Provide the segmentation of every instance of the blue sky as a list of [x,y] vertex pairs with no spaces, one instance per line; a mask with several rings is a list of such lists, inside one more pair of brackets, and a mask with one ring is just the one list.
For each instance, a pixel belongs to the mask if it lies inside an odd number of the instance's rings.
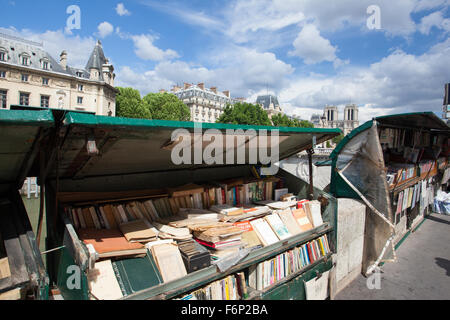
[[[56,60],[62,50],[68,50],[70,66],[85,66],[97,39],[102,41],[105,53],[115,66],[117,85],[135,87],[144,94],[170,88],[175,84],[204,82],[208,86],[230,91],[233,97],[245,97],[250,102],[255,102],[257,94],[273,93],[277,95],[286,113],[309,119],[313,113],[320,113],[326,104],[342,106],[350,102],[359,104],[361,120],[367,120],[374,116],[395,113],[430,110],[440,115],[445,82],[450,82],[450,37],[449,0],[351,0],[329,1],[307,0],[215,0],[167,1],[145,0],[113,1],[96,0],[46,1],[0,0],[1,12],[0,31],[44,43],[45,48]],[[81,29],[67,30],[66,22],[70,15],[65,12],[70,5],[79,5],[81,12]],[[380,13],[380,29],[370,30],[367,26],[368,15],[367,8],[376,4]]]

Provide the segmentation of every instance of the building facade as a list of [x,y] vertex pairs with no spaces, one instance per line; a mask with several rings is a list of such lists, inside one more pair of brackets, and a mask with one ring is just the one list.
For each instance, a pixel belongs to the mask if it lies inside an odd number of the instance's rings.
[[81,69],[71,67],[67,65],[68,53],[63,51],[58,62],[45,51],[42,44],[6,35],[0,33],[0,109],[8,109],[13,105],[40,107],[91,112],[97,115],[115,116],[116,110],[115,100],[117,91],[114,87],[114,69],[104,54],[101,42],[98,41],[85,68]]
[[184,87],[174,86],[171,91],[174,94],[185,104],[189,107],[191,114],[191,121],[198,122],[215,123],[228,105],[233,105],[241,100],[231,98],[230,91],[219,92],[216,87],[206,88],[203,82],[196,85],[187,83],[184,83]]
[[268,114],[271,120],[272,116],[277,114],[282,113],[282,109],[280,105],[276,96],[272,95],[264,95],[262,96],[258,96],[256,102],[256,104],[260,105]]
[[359,109],[357,105],[353,104],[350,104],[345,107],[344,112],[344,120],[339,119],[339,114],[337,106],[325,106],[324,112],[322,116],[316,114],[311,116],[311,121],[315,126],[317,128],[338,128],[342,130],[345,136],[346,135],[359,126]]

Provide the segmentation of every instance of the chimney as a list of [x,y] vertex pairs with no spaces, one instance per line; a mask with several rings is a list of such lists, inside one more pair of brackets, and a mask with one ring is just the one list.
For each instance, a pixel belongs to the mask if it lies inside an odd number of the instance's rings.
[[63,50],[60,56],[60,63],[61,67],[65,70],[67,69],[67,53],[64,49],[64,52]]
[[210,90],[217,94],[217,87],[211,87]]
[[191,84],[187,83],[184,83],[184,90],[185,90],[191,87]]
[[199,83],[197,86],[202,90],[206,89],[205,88],[204,83]]
[[223,94],[229,98],[230,98],[230,91],[223,91]]

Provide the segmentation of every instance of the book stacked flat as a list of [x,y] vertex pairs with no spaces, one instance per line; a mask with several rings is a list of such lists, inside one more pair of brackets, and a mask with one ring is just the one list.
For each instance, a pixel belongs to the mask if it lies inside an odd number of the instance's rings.
[[242,235],[243,231],[239,228],[232,225],[224,224],[220,224],[217,226],[213,226],[210,228],[200,229],[196,229],[198,230],[193,232],[197,242],[207,247],[212,249],[219,250],[242,245]]

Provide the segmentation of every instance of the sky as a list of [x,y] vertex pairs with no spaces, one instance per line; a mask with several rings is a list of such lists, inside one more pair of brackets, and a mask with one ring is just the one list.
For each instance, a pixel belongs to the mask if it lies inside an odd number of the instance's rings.
[[[450,0],[223,0],[158,1],[154,0],[105,1],[101,0],[67,0],[50,1],[0,0],[1,15],[0,32],[43,43],[45,49],[57,60],[64,49],[68,52],[68,64],[74,67],[85,67],[97,40],[101,40],[105,54],[115,66],[116,85],[137,88],[143,95],[186,83],[204,83],[208,87],[216,87],[221,91],[230,90],[233,98],[242,97],[253,103],[259,94],[276,94],[285,113],[308,120],[313,113],[322,114],[325,105],[337,105],[342,119],[344,105],[355,102],[360,108],[360,120],[365,121],[377,116],[408,112],[432,111],[441,117],[445,83],[450,82]],[[79,8],[79,15],[73,9],[75,5]]]

